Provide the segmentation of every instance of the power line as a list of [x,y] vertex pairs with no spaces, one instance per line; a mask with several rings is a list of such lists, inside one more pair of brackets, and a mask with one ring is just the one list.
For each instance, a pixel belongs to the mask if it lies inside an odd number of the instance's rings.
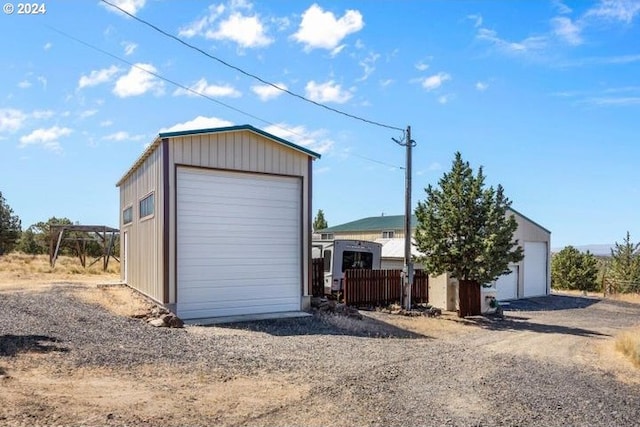
[[[84,46],[108,56],[166,82],[201,97],[246,116],[271,126],[276,127],[288,133],[304,138],[306,136],[292,130],[284,127],[232,106],[182,84],[138,65],[98,47],[82,40],[54,27],[45,24],[45,26],[51,30]],[[352,155],[376,163],[395,168],[404,169],[404,168],[356,154],[350,153]]]
[[406,168],[404,167],[395,165],[381,161],[373,159],[368,157],[353,153],[349,153],[349,155],[363,159],[371,162],[390,167],[397,169],[403,170]]
[[219,58],[171,34],[151,23],[132,14],[120,7],[106,0],[100,0],[104,3],[118,10],[137,21],[149,27],[163,35],[172,39],[230,68],[269,86],[317,106],[347,117],[361,121],[373,125],[399,131],[404,132],[404,129],[394,126],[363,118],[334,108],[312,100],[261,78],[254,74],[250,73]]

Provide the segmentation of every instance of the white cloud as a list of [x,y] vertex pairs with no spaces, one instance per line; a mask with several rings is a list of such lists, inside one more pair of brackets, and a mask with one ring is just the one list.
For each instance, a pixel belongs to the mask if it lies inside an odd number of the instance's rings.
[[237,43],[240,47],[247,48],[251,48],[267,46],[273,42],[274,40],[266,35],[265,28],[260,19],[257,15],[251,16],[245,16],[238,12],[234,12],[228,18],[221,22],[217,30],[210,30],[205,33],[205,37],[209,39],[220,40],[230,40]]
[[347,35],[360,31],[364,27],[364,23],[361,13],[356,10],[347,10],[343,16],[337,19],[333,13],[328,11],[326,13],[318,4],[313,4],[303,13],[301,22],[298,31],[291,36],[297,41],[303,44],[306,52],[316,48],[320,48],[329,50],[333,50],[340,45],[342,41]]
[[263,129],[264,131],[301,146],[309,149],[320,154],[324,154],[330,150],[335,142],[326,136],[327,131],[323,130],[319,130],[311,131],[306,129],[304,125],[296,126],[290,126],[285,123],[280,123],[278,124],[269,126]]
[[152,91],[157,95],[162,94],[164,89],[163,82],[150,73],[157,73],[157,69],[151,64],[141,63],[137,63],[132,66],[127,74],[119,78],[116,83],[113,92],[116,96],[123,98],[133,96],[143,95],[147,92]]
[[[276,98],[284,93],[283,91],[269,85],[255,85],[250,88],[260,99],[262,101],[267,101]],[[288,89],[286,85],[282,83],[275,83],[276,86],[283,89]]]
[[191,38],[197,35],[204,35],[208,27],[212,25],[225,11],[225,7],[221,4],[216,6],[216,5],[211,4],[208,9],[208,14],[181,28],[179,30],[178,34],[180,37]]
[[96,109],[88,109],[90,110],[85,110],[83,111],[78,114],[79,118],[84,119],[93,116],[98,113],[98,110]]
[[37,79],[42,85],[45,90],[47,87],[47,79],[43,76],[38,76]]
[[424,71],[428,69],[429,67],[429,65],[421,61],[415,64],[415,68],[419,71]]
[[225,127],[233,126],[234,124],[226,120],[213,117],[209,117],[199,116],[194,119],[186,122],[176,124],[170,127],[160,129],[158,133],[176,132],[181,131]]
[[47,51],[51,49],[53,45],[52,44],[51,42],[47,42],[43,47],[43,50]]
[[241,96],[241,93],[232,86],[228,85],[221,86],[217,85],[210,85],[204,77],[197,82],[190,86],[189,85],[189,90],[183,88],[179,88],[174,91],[173,95],[176,96],[184,95],[189,96],[198,96],[197,93],[211,97],[229,97],[236,98]]
[[441,104],[446,104],[453,99],[454,96],[450,94],[446,94],[439,97],[438,98],[438,102]]
[[601,0],[599,4],[585,13],[585,17],[594,17],[600,19],[611,21],[621,21],[628,24],[632,22],[637,14],[640,13],[640,3],[636,0]]
[[72,132],[71,128],[54,126],[46,129],[44,128],[37,129],[27,135],[21,137],[19,147],[23,148],[30,145],[40,145],[47,150],[56,151],[61,151],[62,149],[58,141],[62,137],[69,136]]
[[[227,7],[223,4],[217,5],[210,5],[206,15],[179,29],[178,35],[181,37],[190,38],[197,36],[203,36],[208,39],[233,41],[243,48],[252,48],[269,46],[274,40],[267,35],[267,29],[264,22],[259,15],[247,13],[253,8],[252,4],[246,1],[232,0]],[[277,26],[282,27],[284,21],[274,20]]]
[[611,106],[635,106],[640,105],[640,97],[598,97],[596,98],[590,98],[585,100],[584,103],[597,106],[604,106],[602,107]]
[[430,91],[438,88],[445,82],[451,79],[451,77],[448,73],[440,72],[440,73],[430,76],[420,80],[423,87],[428,91]]
[[475,84],[475,88],[479,91],[485,91],[489,87],[488,83],[479,81]]
[[359,60],[359,64],[363,69],[363,76],[356,80],[361,81],[367,80],[370,75],[375,71],[375,65],[376,61],[380,58],[380,55],[372,52],[367,57],[360,61]]
[[99,125],[102,127],[108,127],[113,125],[113,121],[109,120],[103,120],[105,121],[101,121]]
[[469,14],[471,15],[467,15],[467,19],[474,21],[474,27],[477,28],[481,27],[483,23],[483,18],[481,15],[477,14]]
[[382,87],[386,87],[392,84],[395,81],[392,79],[383,79],[385,80],[380,80],[380,82],[379,82]]
[[640,62],[640,54],[630,54],[632,55],[627,55],[604,57],[588,57],[566,62],[559,64],[561,66],[568,67],[572,67],[588,65],[616,64],[627,64],[636,62]]
[[31,82],[27,80],[24,80],[20,82],[19,81],[18,86],[19,88],[24,89],[28,88],[32,86]]
[[287,30],[291,25],[290,19],[287,17],[275,17],[270,20],[275,26],[277,30],[277,31],[282,32]]
[[122,42],[121,45],[123,46],[125,55],[128,56],[134,53],[134,52],[138,46],[136,43],[132,42]]
[[55,113],[51,110],[36,110],[31,113],[31,116],[35,119],[48,119],[52,117]]
[[544,36],[534,36],[528,37],[519,42],[511,42],[501,38],[498,36],[496,31],[485,28],[479,28],[476,37],[477,39],[487,41],[503,51],[509,53],[524,53],[541,50],[547,46],[547,38]]
[[559,14],[568,14],[572,12],[572,9],[566,5],[560,0],[553,0],[552,2],[556,9]]
[[323,83],[317,83],[313,80],[308,82],[305,88],[307,98],[317,102],[333,102],[343,104],[353,97],[352,93],[348,90],[343,90],[339,84],[336,84],[333,80]]
[[330,56],[333,57],[337,56],[339,53],[343,51],[346,46],[346,44],[343,44],[336,47],[330,51]]
[[[146,0],[110,0],[110,2],[114,4],[129,13],[134,15],[141,9],[145,6]],[[98,2],[108,10],[115,13],[122,14],[119,10],[112,7],[102,2]]]
[[139,141],[143,139],[147,139],[145,135],[131,135],[125,131],[120,131],[105,136],[101,139],[109,141]]
[[82,75],[79,80],[78,85],[78,89],[94,86],[104,83],[109,82],[120,70],[117,66],[113,65],[113,66],[104,69],[96,70],[91,71],[88,76],[86,75]]
[[0,110],[0,132],[14,132],[20,129],[23,125],[28,117],[28,116],[21,111],[16,109],[4,108]]
[[551,24],[553,28],[553,33],[568,44],[576,46],[582,44],[583,40],[582,41],[581,33],[582,29],[577,25],[573,23],[571,19],[566,17],[556,17],[551,20]]

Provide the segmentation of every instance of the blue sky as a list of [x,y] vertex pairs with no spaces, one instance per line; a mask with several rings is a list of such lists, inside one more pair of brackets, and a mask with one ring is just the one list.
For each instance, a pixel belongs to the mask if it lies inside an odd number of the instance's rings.
[[[346,1],[295,2],[112,0],[126,10],[218,58],[298,94],[343,111],[404,130],[410,124],[417,146],[414,151],[413,202],[424,199],[424,186],[436,183],[449,168],[456,150],[475,168],[483,165],[488,185],[502,184],[514,208],[552,231],[552,247],[621,241],[628,229],[636,242],[640,237],[640,142],[640,0],[498,2],[494,1]],[[314,165],[314,212],[323,209],[330,226],[369,216],[404,213],[404,150],[392,141],[403,133],[344,117],[264,86],[257,81],[202,55],[97,1],[48,1],[44,15],[2,14],[0,20],[2,78],[0,82],[0,190],[25,227],[53,216],[66,217],[84,224],[118,225],[118,191],[114,184],[161,130],[250,124],[323,154]],[[201,97],[143,71],[150,71],[220,102]]]

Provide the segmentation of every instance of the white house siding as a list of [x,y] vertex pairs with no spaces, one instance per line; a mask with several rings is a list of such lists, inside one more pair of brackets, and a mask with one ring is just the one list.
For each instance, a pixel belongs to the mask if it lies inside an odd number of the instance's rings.
[[[120,225],[121,235],[126,232],[128,244],[126,265],[127,271],[121,271],[121,279],[126,280],[128,284],[157,301],[162,302],[163,296],[162,257],[163,194],[162,189],[162,150],[156,149],[150,153],[134,171],[120,183]],[[141,220],[139,213],[139,201],[152,192],[154,193],[154,215]],[[123,224],[122,214],[124,209],[129,206],[133,207],[133,221],[128,225]],[[121,254],[125,254],[125,239],[121,238]]]
[[[310,230],[311,212],[309,188],[310,157],[306,154],[287,147],[266,137],[247,130],[238,130],[229,132],[207,133],[172,137],[169,146],[169,180],[173,192],[175,192],[176,175],[176,165],[185,165],[224,170],[234,170],[288,176],[302,176],[302,211],[301,226],[302,230]],[[175,203],[171,202],[169,220],[169,260],[176,260],[175,252],[176,220]],[[169,268],[169,303],[176,303],[176,264],[171,262]],[[303,295],[309,295],[309,270],[307,262],[302,262],[303,270],[301,271]],[[303,237],[301,259],[306,260],[309,256],[310,233],[303,232]]]

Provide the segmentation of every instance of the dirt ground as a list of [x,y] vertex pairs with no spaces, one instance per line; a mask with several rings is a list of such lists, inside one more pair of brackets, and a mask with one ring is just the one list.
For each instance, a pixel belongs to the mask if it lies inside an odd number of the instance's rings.
[[[302,403],[312,398],[310,385],[302,373],[294,372],[288,374],[263,372],[255,376],[229,376],[222,370],[199,370],[197,366],[162,365],[162,362],[120,370],[97,368],[72,369],[50,363],[46,353],[28,352],[0,359],[0,395],[5,412],[4,419],[0,416],[0,426],[21,418],[23,425],[32,425],[40,411],[53,411],[56,415],[48,420],[57,425],[77,424],[92,425],[117,424],[119,420],[138,425],[177,424],[181,420],[206,419],[212,425],[251,425],[255,415],[278,411],[287,406]],[[495,354],[523,354],[541,360],[553,359],[585,367],[603,369],[627,383],[640,384],[640,371],[613,349],[613,340],[581,335],[537,333],[533,330],[515,331],[508,335],[484,332],[478,320],[458,319],[452,312],[437,318],[395,316],[378,312],[365,312],[365,327],[374,327],[366,319],[383,322],[416,334],[442,341],[468,339],[471,346],[479,346]],[[70,278],[10,277],[0,274],[0,294],[8,292],[38,292],[58,286],[72,287],[74,293],[85,301],[103,306],[118,316],[135,316],[149,309],[149,301],[124,286],[114,286],[118,279],[117,275],[73,275],[73,284],[67,284]],[[316,408],[314,418],[289,419],[292,424],[325,425],[335,422],[334,412],[338,408],[328,407],[326,413]],[[253,333],[249,331],[229,329],[228,334]],[[205,333],[196,327],[188,333]]]

